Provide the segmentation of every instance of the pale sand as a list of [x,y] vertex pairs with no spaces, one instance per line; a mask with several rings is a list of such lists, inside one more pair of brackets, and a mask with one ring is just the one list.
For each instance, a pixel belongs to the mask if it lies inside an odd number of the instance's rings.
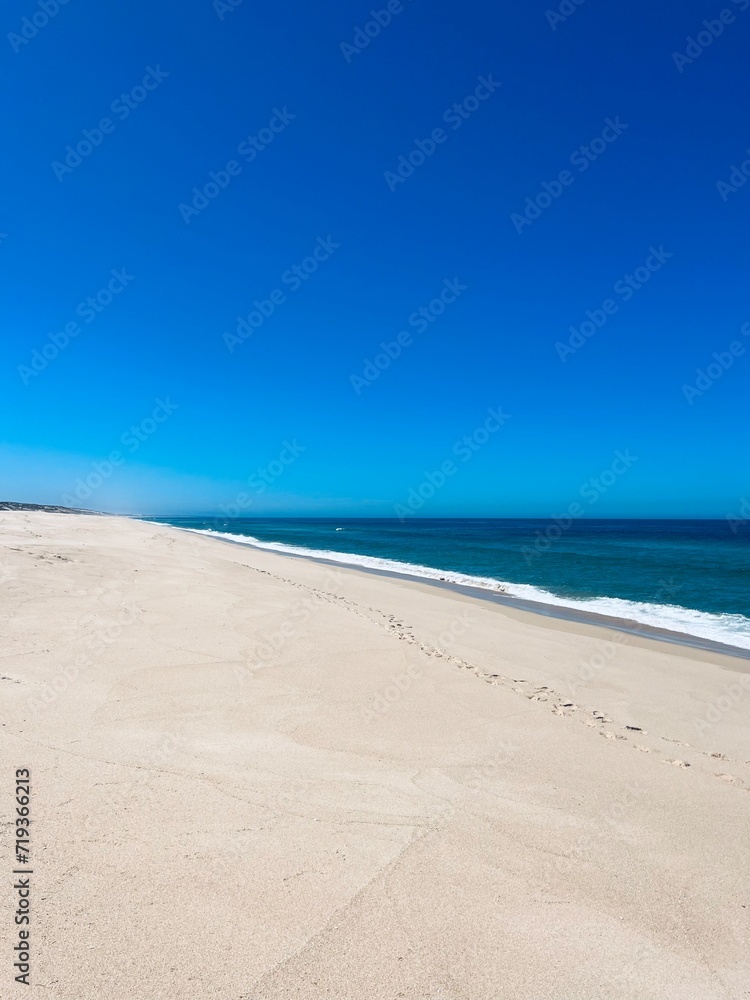
[[[10,814],[13,768],[32,769],[33,855],[32,987],[13,983],[9,947],[3,946],[0,996],[55,1000],[278,1000],[397,1000],[557,1000],[709,1000],[750,996],[748,948],[748,662],[524,613],[420,583],[386,579],[125,519],[13,512],[0,515],[3,591],[11,616],[1,669],[3,818]],[[2,825],[6,928],[10,923],[11,827]]]

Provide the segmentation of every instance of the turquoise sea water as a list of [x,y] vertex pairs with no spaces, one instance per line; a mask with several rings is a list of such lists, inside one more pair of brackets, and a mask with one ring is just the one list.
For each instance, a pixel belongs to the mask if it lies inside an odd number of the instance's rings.
[[184,528],[215,533],[255,546],[314,555],[342,562],[496,589],[503,587],[510,595],[554,605],[605,614],[750,649],[750,525],[708,520],[580,520],[562,526],[550,521],[510,519],[417,519],[402,523],[394,519],[212,518],[152,518]]

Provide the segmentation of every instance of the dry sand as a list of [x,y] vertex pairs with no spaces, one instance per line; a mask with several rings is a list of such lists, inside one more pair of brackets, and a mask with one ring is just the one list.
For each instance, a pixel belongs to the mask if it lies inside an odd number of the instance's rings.
[[748,661],[523,613],[418,582],[392,580],[120,518],[6,511],[1,518],[3,612],[10,612],[0,671],[5,939],[11,920],[13,769],[27,767],[32,773],[32,986],[14,984],[10,945],[2,947],[0,996],[52,1000],[397,1000],[558,1000],[727,1000],[750,996],[748,947]]

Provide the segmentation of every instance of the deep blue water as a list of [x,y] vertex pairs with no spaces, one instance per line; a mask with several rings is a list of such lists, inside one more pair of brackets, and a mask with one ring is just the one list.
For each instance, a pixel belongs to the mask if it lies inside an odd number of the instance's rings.
[[156,518],[181,527],[214,531],[275,547],[288,546],[367,565],[409,571],[409,567],[389,563],[411,564],[412,572],[425,576],[448,575],[449,579],[481,578],[484,586],[503,583],[511,594],[552,603],[584,607],[750,648],[750,525],[731,526],[728,521],[648,520],[577,520],[564,529],[550,521],[505,519],[415,519],[404,523],[391,519]]

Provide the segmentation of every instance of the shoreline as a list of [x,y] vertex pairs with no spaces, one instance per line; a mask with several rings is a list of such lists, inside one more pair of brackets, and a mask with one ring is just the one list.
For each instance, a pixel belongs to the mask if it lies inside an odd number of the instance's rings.
[[621,618],[513,596],[505,592],[412,574],[363,565],[359,563],[316,556],[241,540],[249,536],[232,537],[228,534],[184,527],[164,521],[145,521],[158,524],[262,552],[271,552],[279,555],[313,562],[322,565],[344,568],[383,578],[422,584],[483,601],[493,603],[531,615],[611,630],[644,639],[699,651],[712,653],[750,661],[750,650],[729,644],[686,633],[640,623],[633,619]]

